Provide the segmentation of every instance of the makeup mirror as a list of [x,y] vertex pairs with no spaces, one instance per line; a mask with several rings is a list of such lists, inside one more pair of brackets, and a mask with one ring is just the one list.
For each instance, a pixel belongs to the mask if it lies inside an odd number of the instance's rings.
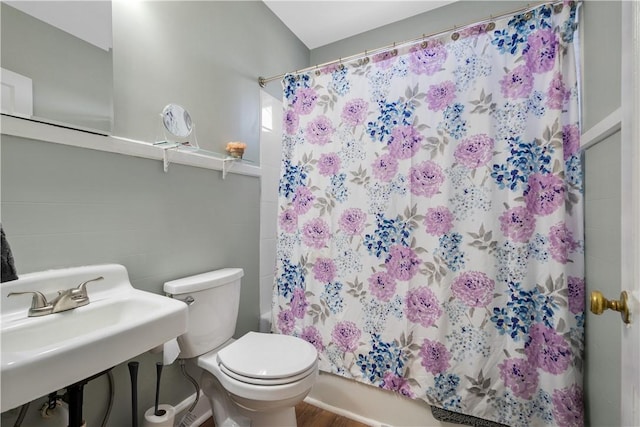
[[1,4],[0,49],[2,73],[2,114],[103,134],[112,133],[113,118],[112,1],[8,1],[2,0]]
[[192,121],[189,112],[183,107],[177,104],[169,104],[162,110],[162,118],[165,129],[172,135],[178,138],[186,138],[192,133]]
[[163,129],[163,140],[156,143],[157,144],[174,143],[186,148],[198,149],[197,139],[195,133],[195,126],[188,111],[181,105],[170,103],[164,107],[160,115]]

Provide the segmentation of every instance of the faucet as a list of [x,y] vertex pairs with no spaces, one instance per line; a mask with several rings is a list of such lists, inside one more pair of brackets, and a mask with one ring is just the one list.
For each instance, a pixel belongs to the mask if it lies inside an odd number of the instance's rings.
[[52,301],[48,302],[45,296],[39,291],[12,292],[7,295],[9,297],[16,295],[27,294],[32,294],[32,304],[28,311],[28,317],[37,317],[60,312],[69,310],[86,305],[90,302],[86,288],[87,284],[94,281],[103,280],[102,276],[83,282],[75,288],[58,291],[58,294]]

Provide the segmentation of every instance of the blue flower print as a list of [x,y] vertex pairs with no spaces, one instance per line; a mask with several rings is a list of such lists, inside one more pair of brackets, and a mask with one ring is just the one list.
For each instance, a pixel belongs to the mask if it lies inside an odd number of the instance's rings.
[[287,198],[291,198],[299,186],[306,186],[307,182],[308,174],[304,166],[296,165],[292,164],[290,160],[285,160],[283,167],[284,170],[280,179],[279,186],[279,194]]
[[305,290],[305,279],[304,270],[302,266],[298,264],[292,264],[288,259],[282,259],[282,273],[276,278],[276,282],[278,295],[288,299],[292,296],[294,289],[298,287]]
[[439,247],[434,250],[434,255],[439,256],[445,263],[450,270],[455,272],[464,267],[465,263],[465,255],[460,249],[460,245],[462,241],[462,236],[458,233],[454,232],[452,233],[447,233],[440,237],[439,242]]
[[509,335],[513,340],[517,342],[527,337],[530,326],[535,323],[542,323],[550,328],[554,328],[554,314],[558,307],[551,297],[540,293],[538,287],[535,287],[531,290],[524,290],[520,283],[509,283],[510,297],[505,307],[493,307],[493,315],[490,320],[498,330],[501,335]]
[[373,333],[371,341],[371,349],[366,355],[362,354],[358,354],[358,358],[356,362],[362,373],[371,383],[376,384],[380,383],[386,373],[391,372],[398,376],[402,375],[405,362],[402,350],[396,341],[390,342],[389,343],[382,341],[380,335]]
[[411,225],[399,216],[394,219],[385,218],[382,214],[376,214],[376,229],[373,234],[369,234],[365,235],[364,244],[370,254],[380,258],[385,258],[388,253],[391,246],[398,244],[409,247],[409,239],[412,229]]
[[389,103],[381,100],[378,104],[380,112],[376,122],[369,122],[367,126],[367,132],[373,141],[386,142],[394,127],[401,125],[413,125],[413,117],[416,106],[410,102],[402,102],[398,101]]
[[426,392],[427,396],[433,400],[442,404],[446,409],[454,409],[459,408],[460,402],[460,396],[457,395],[457,389],[460,383],[460,378],[454,374],[440,373],[435,378],[435,385],[428,388]]
[[300,88],[309,87],[310,80],[310,76],[307,74],[301,74],[297,75],[289,74],[284,77],[283,82],[283,90],[285,97],[288,101],[292,101],[294,97],[296,90]]
[[438,129],[445,132],[455,139],[461,139],[467,134],[467,122],[461,117],[465,106],[459,103],[454,103],[446,108],[443,113],[443,121],[438,124]]
[[329,193],[334,197],[336,201],[341,202],[345,202],[347,199],[349,194],[348,189],[345,184],[347,175],[345,173],[341,173],[336,175],[331,176],[330,181],[331,181]]
[[343,96],[349,92],[350,88],[350,83],[347,77],[347,67],[337,67],[339,68],[332,73],[332,80],[329,85],[329,89],[335,91],[338,95]]
[[548,20],[552,13],[552,8],[546,5],[528,12],[516,15],[508,22],[508,28],[494,31],[493,36],[492,43],[498,50],[501,54],[510,53],[512,56],[518,54],[522,48],[526,48],[527,36],[537,29],[551,28],[551,24]]
[[565,174],[567,181],[578,189],[581,194],[583,191],[582,181],[583,177],[582,166],[581,161],[579,156],[575,155],[566,159],[565,164]]
[[520,137],[512,138],[508,141],[511,155],[507,159],[506,164],[494,164],[491,175],[500,189],[508,188],[513,191],[525,187],[531,174],[536,173],[549,174],[551,171],[551,156],[554,151],[552,147],[548,146],[538,145],[535,140],[530,142],[523,142]]
[[342,289],[343,285],[337,282],[326,284],[324,290],[321,295],[321,297],[326,303],[330,311],[334,314],[340,313],[344,307],[344,301],[342,296],[340,293]]

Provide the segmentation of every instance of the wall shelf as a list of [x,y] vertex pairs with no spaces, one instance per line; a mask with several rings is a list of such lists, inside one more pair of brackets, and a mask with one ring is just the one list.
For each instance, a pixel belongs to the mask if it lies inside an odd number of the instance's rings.
[[249,161],[233,158],[221,153],[200,149],[168,147],[147,142],[107,135],[101,135],[29,120],[2,114],[0,124],[1,134],[83,148],[163,161],[163,165],[167,162],[166,166],[171,163],[221,171],[224,179],[228,173],[257,177],[261,176],[261,168]]

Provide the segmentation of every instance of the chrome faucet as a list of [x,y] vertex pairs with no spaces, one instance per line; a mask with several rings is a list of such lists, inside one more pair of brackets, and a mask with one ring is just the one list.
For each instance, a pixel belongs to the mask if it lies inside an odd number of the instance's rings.
[[37,291],[12,292],[7,295],[9,297],[16,295],[29,294],[33,295],[31,306],[28,311],[28,317],[37,317],[69,310],[86,305],[90,302],[86,288],[87,284],[94,281],[103,280],[102,276],[88,280],[82,283],[75,288],[58,291],[58,295],[50,302],[47,302],[45,295]]

